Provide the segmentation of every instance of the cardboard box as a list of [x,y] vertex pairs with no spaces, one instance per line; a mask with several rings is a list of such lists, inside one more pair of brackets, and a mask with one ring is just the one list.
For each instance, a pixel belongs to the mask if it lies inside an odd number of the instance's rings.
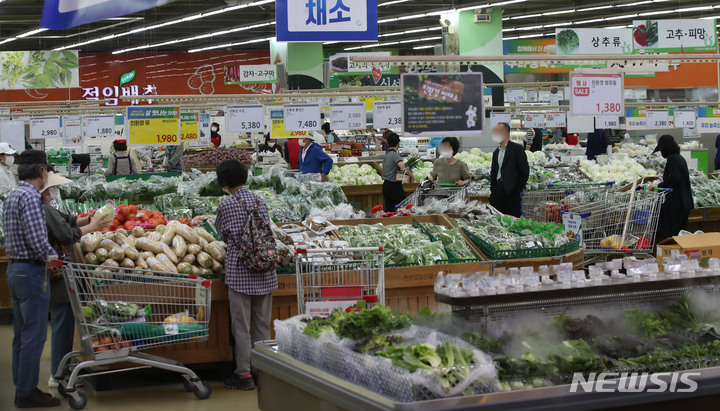
[[720,233],[714,232],[684,236],[676,236],[667,239],[661,242],[657,245],[657,262],[660,271],[663,271],[663,259],[666,257],[673,257],[682,254],[686,254],[690,258],[699,258],[701,267],[708,268],[708,258],[720,258]]

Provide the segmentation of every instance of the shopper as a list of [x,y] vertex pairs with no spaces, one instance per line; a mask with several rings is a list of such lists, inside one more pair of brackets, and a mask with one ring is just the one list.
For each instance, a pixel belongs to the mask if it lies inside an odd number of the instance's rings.
[[[58,186],[69,183],[71,180],[49,171],[47,184],[41,191],[43,207],[48,231],[49,241],[61,259],[71,258],[71,247],[85,234],[100,230],[110,223],[112,216],[108,215],[106,220],[94,219],[90,216],[81,218],[65,214],[55,208],[52,203],[61,201]],[[58,384],[54,377],[62,358],[72,350],[75,322],[67,290],[60,268],[47,264],[50,291],[51,339],[51,374],[48,384],[48,388],[57,388]]]
[[49,166],[44,152],[36,150],[26,150],[21,154],[18,169],[20,184],[6,196],[4,207],[5,246],[8,259],[7,280],[13,307],[13,324],[14,336],[12,344],[12,364],[13,382],[16,388],[15,406],[19,408],[42,407],[51,407],[60,405],[60,400],[38,389],[40,360],[47,335],[47,325],[49,305],[49,294],[46,263],[57,258],[57,253],[49,243],[45,215],[42,205],[40,191],[47,183]]
[[291,169],[296,170],[298,169],[298,162],[300,154],[302,150],[302,146],[300,144],[300,139],[296,138],[290,138],[286,140],[284,154],[285,152],[285,159],[290,165]]
[[257,207],[262,218],[269,222],[268,210],[263,200],[244,188],[248,175],[247,168],[236,160],[228,160],[219,165],[216,171],[219,184],[232,198],[222,201],[218,207],[216,219],[216,228],[220,238],[228,244],[225,266],[225,283],[228,287],[233,336],[235,341],[235,352],[236,368],[234,374],[223,382],[226,388],[244,390],[255,389],[251,373],[250,354],[254,342],[269,339],[272,314],[272,292],[278,287],[275,269],[264,273],[251,272],[239,258],[238,241],[248,221],[248,207]]
[[[387,138],[389,135],[394,133],[393,131],[389,129],[385,129],[385,130],[382,136],[380,137],[374,135],[375,139],[380,142],[381,151],[388,151],[389,147],[388,145]],[[376,152],[377,150],[377,143],[376,145]]]
[[322,124],[321,128],[323,132],[325,139],[326,143],[335,143],[339,142],[339,139],[337,135],[331,130],[329,121]]
[[303,147],[298,160],[298,167],[301,174],[313,174],[320,173],[327,177],[332,167],[333,163],[332,158],[328,155],[320,145],[314,142],[310,136],[302,138]]
[[169,172],[175,172],[184,173],[183,159],[184,149],[184,144],[180,143],[180,144],[173,146],[167,146],[166,151],[166,156],[165,160],[168,173]]
[[543,137],[542,130],[538,128],[531,128],[526,132],[525,141],[524,139],[525,145],[525,149],[529,151],[534,152],[541,151],[542,147]]
[[394,212],[397,205],[401,203],[406,197],[404,191],[402,178],[397,178],[400,173],[408,176],[410,182],[414,181],[414,175],[407,167],[397,151],[400,143],[400,138],[397,133],[392,133],[386,138],[389,146],[383,161],[383,186],[382,190],[384,198],[385,208],[385,212]]
[[492,130],[492,141],[500,145],[494,152],[491,167],[491,189],[490,204],[499,211],[505,214],[520,217],[521,213],[521,193],[525,188],[529,175],[529,167],[525,151],[521,145],[510,141],[510,126],[506,123],[499,123]]
[[221,145],[222,138],[220,134],[218,134],[219,130],[220,130],[220,126],[218,123],[214,122],[211,125],[211,142],[214,147],[217,148]]
[[586,156],[588,160],[595,160],[598,155],[606,154],[607,152],[608,141],[607,138],[609,134],[607,130],[603,129],[595,129],[594,132],[588,134],[586,152]]
[[264,152],[268,153],[279,153],[280,156],[283,156],[283,151],[281,147],[277,143],[275,139],[271,138],[270,134],[266,132],[265,137],[265,143],[259,146],[258,151],[262,153]]
[[105,176],[114,175],[122,175],[137,174],[138,170],[137,163],[132,158],[128,151],[128,148],[126,140],[115,140],[113,143],[113,147],[115,151],[109,158],[108,167],[105,172]]
[[438,149],[441,158],[435,160],[429,179],[440,184],[453,184],[457,186],[463,186],[470,182],[470,174],[467,164],[462,161],[455,158],[460,146],[458,139],[455,137],[446,137],[442,139]]
[[152,171],[152,163],[150,158],[143,150],[139,150],[135,148],[130,148],[128,152],[130,156],[134,162],[137,166],[138,170],[145,170]]
[[657,187],[673,189],[667,194],[660,210],[657,232],[658,243],[666,238],[677,235],[680,231],[686,229],[689,214],[694,204],[686,160],[680,154],[680,148],[671,135],[663,135],[658,139],[658,143],[653,153],[658,152],[667,160],[663,175],[663,180]]
[[85,173],[89,164],[90,166],[91,159],[89,154],[77,154],[73,153],[71,156],[71,160],[73,165],[78,165],[80,173]]
[[716,171],[720,170],[720,135],[719,133],[716,137],[716,141],[715,145],[717,150],[714,162],[714,170]]
[[0,191],[6,192],[16,187],[17,183],[17,179],[16,175],[17,171],[13,172],[15,156],[17,151],[12,149],[8,143],[0,143]]

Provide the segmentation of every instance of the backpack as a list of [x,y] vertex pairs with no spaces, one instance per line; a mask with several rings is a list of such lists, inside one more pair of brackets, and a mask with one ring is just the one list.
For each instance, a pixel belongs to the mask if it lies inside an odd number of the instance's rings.
[[236,196],[232,196],[248,211],[248,220],[237,242],[239,259],[242,263],[250,272],[257,273],[263,273],[276,269],[277,257],[276,242],[269,223],[259,214],[259,198],[255,195],[255,207],[251,210],[244,201]]
[[133,174],[132,165],[132,160],[130,156],[125,156],[119,157],[115,154],[113,154],[115,159],[113,175],[117,175],[118,160],[121,159],[127,159],[128,163],[129,170],[128,174]]

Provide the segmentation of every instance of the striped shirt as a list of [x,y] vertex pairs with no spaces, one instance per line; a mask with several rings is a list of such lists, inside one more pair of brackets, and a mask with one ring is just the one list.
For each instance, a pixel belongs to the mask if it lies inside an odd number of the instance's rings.
[[6,254],[9,259],[30,259],[44,261],[50,256],[58,255],[49,242],[45,215],[42,205],[40,192],[32,185],[22,180],[18,186],[9,193],[5,200],[3,218],[5,230],[5,237]]

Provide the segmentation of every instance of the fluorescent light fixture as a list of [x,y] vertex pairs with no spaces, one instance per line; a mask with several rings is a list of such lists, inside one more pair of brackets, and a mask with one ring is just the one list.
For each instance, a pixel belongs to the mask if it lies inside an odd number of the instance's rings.
[[342,41],[331,41],[329,42],[324,42],[323,45],[329,45],[339,43]]
[[651,0],[644,0],[646,1],[641,1],[632,3],[622,4],[617,5],[616,7],[626,7],[635,6],[653,3],[655,1]]
[[604,29],[622,29],[632,27],[632,25],[620,25],[616,26],[604,27]]
[[360,49],[373,47],[379,45],[379,43],[375,43],[377,44],[368,45],[358,46],[347,48],[344,49],[344,51],[348,51]]
[[48,29],[42,28],[37,28],[39,29],[32,30],[25,33],[20,34],[15,37],[20,38],[25,38],[23,37],[31,36],[38,33],[46,31]]
[[570,21],[570,22],[557,23],[545,25],[543,26],[544,28],[559,27],[564,26],[571,25],[574,23]]
[[536,13],[538,14],[533,14],[518,16],[514,16],[510,18],[512,19],[520,19],[537,17],[542,16],[542,13]]
[[666,11],[661,11],[649,12],[639,13],[638,16],[644,16],[659,15],[673,13],[676,11],[670,10],[664,10]]
[[555,15],[562,14],[572,13],[576,11],[575,9],[570,9],[568,10],[563,10],[559,11],[549,12],[542,13],[543,16]]
[[502,21],[506,21],[512,19],[509,17],[504,17],[503,16]]
[[423,29],[419,29],[404,31],[403,34],[410,34],[414,33],[427,31],[429,29],[425,29],[425,28]]
[[615,7],[616,6],[610,5],[604,5],[606,6],[589,7],[591,8],[578,9],[577,12],[583,12],[599,10],[607,9]]
[[701,17],[700,19],[720,19],[720,15],[716,16]]
[[534,34],[530,35],[522,35],[517,38],[523,39],[524,38],[528,38],[541,37],[545,35],[543,34]]
[[275,37],[269,37],[265,38],[259,38],[240,42],[232,43],[227,43],[220,45],[212,46],[201,48],[188,50],[189,53],[193,53],[196,52],[209,50],[221,48],[225,48],[255,43],[272,40]]
[[415,50],[426,49],[436,47],[433,45],[426,45],[424,46],[418,46],[412,48]]
[[542,28],[544,27],[542,25],[538,25],[536,26],[532,26],[516,28],[518,30],[524,31],[527,30],[532,30]]
[[410,0],[391,0],[393,1],[386,2],[378,5],[379,7],[386,6],[394,4],[403,3],[408,1]]
[[503,37],[503,40],[510,40],[517,39],[520,37],[518,36],[514,36],[512,37]]
[[8,43],[17,39],[17,37],[10,37],[5,39],[1,41],[0,40],[0,45],[3,44]]
[[505,1],[497,3],[491,4],[488,6],[491,7],[500,6],[512,4],[520,3],[528,1],[529,0],[508,0],[510,1]]
[[687,12],[699,11],[710,10],[715,8],[715,6],[699,6],[697,7],[691,7],[687,8],[675,9],[674,11],[678,13]]

